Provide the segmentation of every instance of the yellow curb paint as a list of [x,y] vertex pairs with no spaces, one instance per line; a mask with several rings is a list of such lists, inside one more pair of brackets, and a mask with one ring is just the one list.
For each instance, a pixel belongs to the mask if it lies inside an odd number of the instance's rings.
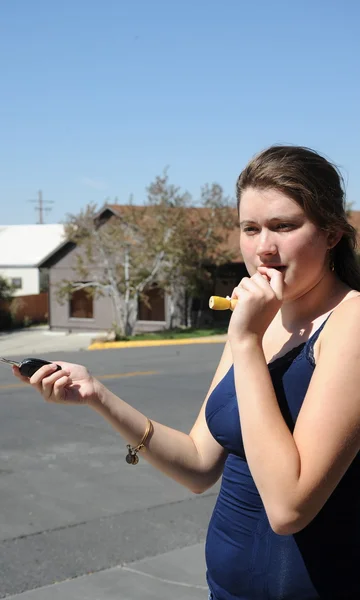
[[220,339],[184,338],[185,339],[173,340],[155,340],[120,342],[95,342],[88,347],[88,350],[114,349],[119,348],[133,348],[157,346],[172,346],[177,345],[200,344],[213,344],[220,343],[224,344],[226,340]]
[[[156,375],[160,373],[159,371],[146,371],[142,372],[131,372],[116,374],[107,374],[103,375],[95,376],[97,380],[107,380],[123,378],[132,377],[143,376]],[[0,390],[15,389],[24,388],[29,385],[25,383],[18,383],[20,384],[14,383],[16,384],[10,384],[0,385]]]

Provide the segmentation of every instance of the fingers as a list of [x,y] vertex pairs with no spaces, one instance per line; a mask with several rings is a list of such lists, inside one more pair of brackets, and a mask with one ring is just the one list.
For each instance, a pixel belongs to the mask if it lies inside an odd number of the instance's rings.
[[250,278],[246,277],[242,278],[238,286],[234,288],[232,293],[231,298],[239,298],[241,295],[241,291],[243,290],[256,294],[264,294],[270,298],[276,297],[278,300],[282,300],[283,290],[283,274],[275,269],[259,267],[258,271]]
[[29,384],[29,378],[26,377],[21,375],[19,368],[17,366],[13,365],[12,367],[12,371],[15,376],[24,383]]
[[[35,372],[30,379],[30,383],[33,385],[36,385],[40,383],[44,377],[48,377],[56,371],[57,367],[58,366],[54,363],[50,363],[52,364],[42,366],[42,367]],[[57,371],[58,374],[61,371]]]
[[[241,289],[244,290],[251,292],[255,294],[263,293],[263,289],[267,289],[265,288],[262,289],[261,282],[262,281],[256,281],[253,277],[251,278],[244,278],[242,279],[239,285],[240,291],[241,294]],[[260,279],[262,280],[262,278],[260,275]]]
[[[57,379],[54,383],[52,387],[50,397],[49,395],[47,399],[45,396],[45,390],[43,395],[47,401],[53,402],[57,402],[61,403],[66,400],[66,386],[68,386],[71,381],[68,374],[65,374]],[[50,386],[47,391],[50,392]],[[57,373],[61,373],[60,371]]]
[[69,384],[70,380],[69,375],[69,371],[62,369],[54,372],[57,365],[53,364],[51,365],[46,365],[40,368],[30,379],[30,384],[39,391],[46,401],[59,402],[63,400],[65,386]]
[[69,371],[65,369],[57,370],[57,364],[49,364],[38,369],[30,379],[28,377],[22,376],[17,366],[12,366],[13,374],[24,383],[32,385],[44,398],[47,402],[60,402],[64,400],[64,389],[70,382]]
[[258,272],[262,275],[266,275],[268,278],[270,286],[279,300],[282,300],[283,296],[284,278],[283,273],[282,273],[276,269],[272,268],[263,267],[259,267]]

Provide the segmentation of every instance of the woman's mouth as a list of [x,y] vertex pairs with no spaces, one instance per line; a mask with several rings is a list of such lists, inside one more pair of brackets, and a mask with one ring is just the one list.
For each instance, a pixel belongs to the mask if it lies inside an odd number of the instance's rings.
[[284,265],[272,265],[268,264],[270,265],[261,265],[261,267],[263,267],[271,269],[275,269],[281,272],[283,272],[285,271],[287,267]]

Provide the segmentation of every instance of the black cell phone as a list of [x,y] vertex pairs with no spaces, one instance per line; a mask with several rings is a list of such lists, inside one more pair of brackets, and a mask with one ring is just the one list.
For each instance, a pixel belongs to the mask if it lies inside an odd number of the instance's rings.
[[[0,358],[0,361],[10,365],[14,365],[18,367],[21,375],[29,378],[39,369],[43,366],[47,364],[52,364],[51,362],[42,359],[34,358],[27,358],[21,361],[16,361],[4,358]],[[55,372],[62,369],[58,364]]]

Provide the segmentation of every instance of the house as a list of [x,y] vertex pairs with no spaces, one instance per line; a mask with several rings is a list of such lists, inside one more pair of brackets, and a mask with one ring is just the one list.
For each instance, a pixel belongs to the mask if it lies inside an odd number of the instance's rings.
[[18,225],[0,226],[0,276],[6,279],[15,287],[14,296],[26,296],[39,294],[46,286],[46,273],[39,270],[39,266],[55,249],[61,245],[64,239],[64,226],[60,224],[38,224],[34,225]]
[[[56,293],[56,286],[63,280],[74,281],[74,270],[77,249],[75,243],[66,241],[39,264],[39,268],[49,270],[49,324],[51,329],[58,330],[104,330],[111,329],[115,320],[111,299],[105,295],[99,298],[90,297],[83,288],[73,292],[71,298],[63,303],[59,302]],[[212,295],[227,296],[247,272],[239,250],[239,229],[234,229],[228,234],[227,247],[234,252],[235,257],[232,262],[212,269],[212,278],[213,284]],[[149,298],[149,306],[140,301],[136,332],[161,330],[170,326],[170,297],[155,286],[146,292]],[[194,314],[198,311],[202,312],[202,324],[211,323],[220,324],[228,321],[229,314],[221,311],[209,311],[208,306],[209,293],[205,292],[202,298],[196,298],[192,306]],[[98,215],[102,219],[106,220],[109,216],[117,214],[122,205],[106,205]],[[360,232],[360,211],[352,211],[350,220],[354,227]],[[176,324],[186,324],[185,313],[181,322]]]
[[[62,303],[58,300],[56,289],[62,280],[74,281],[74,268],[79,250],[74,243],[66,241],[40,263],[39,268],[49,271],[49,325],[52,330],[108,330],[112,328],[115,318],[111,299],[107,296],[97,297],[92,297],[87,294],[85,289],[79,289],[73,292],[70,298]],[[149,300],[147,304],[140,300],[138,310],[138,319],[135,331],[155,331],[170,327],[170,297],[155,285],[146,291]],[[238,259],[230,265],[225,265],[217,270],[214,274],[214,285],[213,292],[220,295],[229,293],[246,271],[239,252],[237,250]],[[224,318],[224,314],[214,315],[213,311],[208,310],[208,294],[203,298],[199,298],[194,304],[194,311],[205,308],[205,322],[206,316],[210,319],[220,321]],[[119,205],[106,205],[97,215],[100,221],[118,215],[123,206]],[[238,249],[238,229],[230,234],[229,242],[232,247]],[[184,313],[182,320],[176,323],[181,325],[187,321]]]

